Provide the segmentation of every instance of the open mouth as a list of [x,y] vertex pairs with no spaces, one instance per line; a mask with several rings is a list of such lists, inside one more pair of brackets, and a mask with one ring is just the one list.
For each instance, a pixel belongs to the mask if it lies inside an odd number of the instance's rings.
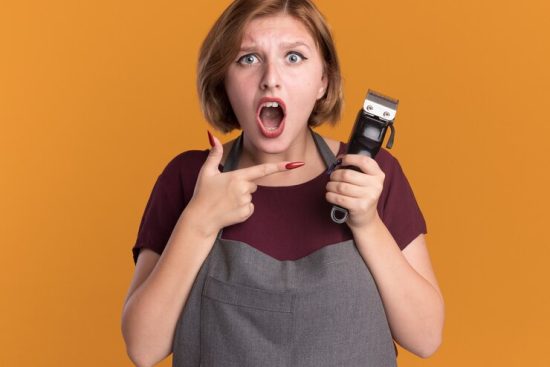
[[282,100],[271,98],[263,98],[260,102],[257,115],[257,121],[261,131],[264,136],[271,138],[277,137],[282,133],[284,128],[285,112],[284,104]]

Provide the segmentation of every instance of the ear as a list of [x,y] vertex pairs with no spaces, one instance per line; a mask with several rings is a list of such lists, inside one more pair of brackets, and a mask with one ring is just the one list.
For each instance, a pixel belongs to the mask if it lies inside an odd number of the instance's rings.
[[317,100],[321,99],[326,93],[328,86],[328,79],[325,72],[323,75],[321,81],[321,85],[318,92],[317,96]]

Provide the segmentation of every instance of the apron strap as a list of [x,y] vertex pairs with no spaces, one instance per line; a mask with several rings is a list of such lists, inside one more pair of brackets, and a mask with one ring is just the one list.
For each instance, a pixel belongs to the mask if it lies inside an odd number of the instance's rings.
[[332,167],[336,162],[336,158],[334,154],[328,146],[323,138],[317,133],[310,128],[310,130],[313,136],[314,141],[318,150],[321,155],[326,166],[328,168]]
[[241,133],[232,146],[230,151],[223,166],[223,172],[227,172],[235,170],[237,168],[241,152],[242,152],[243,140],[244,133],[245,132]]
[[[222,172],[227,172],[232,171],[237,169],[240,156],[242,151],[243,141],[244,132],[242,132],[233,144],[228,154],[224,165],[223,166]],[[223,227],[218,233],[217,240],[221,239],[223,231]]]

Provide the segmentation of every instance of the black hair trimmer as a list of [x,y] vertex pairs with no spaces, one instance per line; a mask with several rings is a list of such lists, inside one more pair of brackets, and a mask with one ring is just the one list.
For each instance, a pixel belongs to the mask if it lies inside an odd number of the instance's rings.
[[[397,110],[398,100],[383,95],[369,89],[362,108],[357,115],[355,123],[349,139],[346,154],[361,154],[374,158],[382,145],[388,126],[391,132],[386,148],[391,149],[394,139],[394,130],[393,123]],[[348,210],[337,205],[334,205],[331,211],[331,217],[334,222],[339,223],[344,223],[348,217]],[[360,171],[356,166],[344,166],[340,168],[352,169]]]

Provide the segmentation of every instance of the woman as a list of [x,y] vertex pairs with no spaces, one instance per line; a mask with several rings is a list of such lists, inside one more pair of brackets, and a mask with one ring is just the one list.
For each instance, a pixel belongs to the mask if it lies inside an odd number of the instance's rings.
[[[136,267],[122,314],[122,329],[130,358],[137,366],[152,366],[173,352],[174,366],[391,366],[397,363],[393,340],[420,357],[429,357],[440,346],[444,315],[443,300],[426,250],[424,220],[397,160],[382,148],[375,159],[356,155],[344,155],[345,144],[318,136],[310,128],[339,118],[342,103],[339,65],[331,36],[321,14],[309,0],[236,0],[225,10],[204,41],[199,58],[198,89],[206,119],[222,133],[241,128],[242,136],[224,145],[209,133],[211,151],[187,151],[171,160],[157,180],[144,213],[134,251]],[[333,203],[350,210],[346,226],[332,223],[329,216]],[[336,160],[341,155],[342,166],[354,165],[362,172],[339,168],[328,175],[327,170]]]

